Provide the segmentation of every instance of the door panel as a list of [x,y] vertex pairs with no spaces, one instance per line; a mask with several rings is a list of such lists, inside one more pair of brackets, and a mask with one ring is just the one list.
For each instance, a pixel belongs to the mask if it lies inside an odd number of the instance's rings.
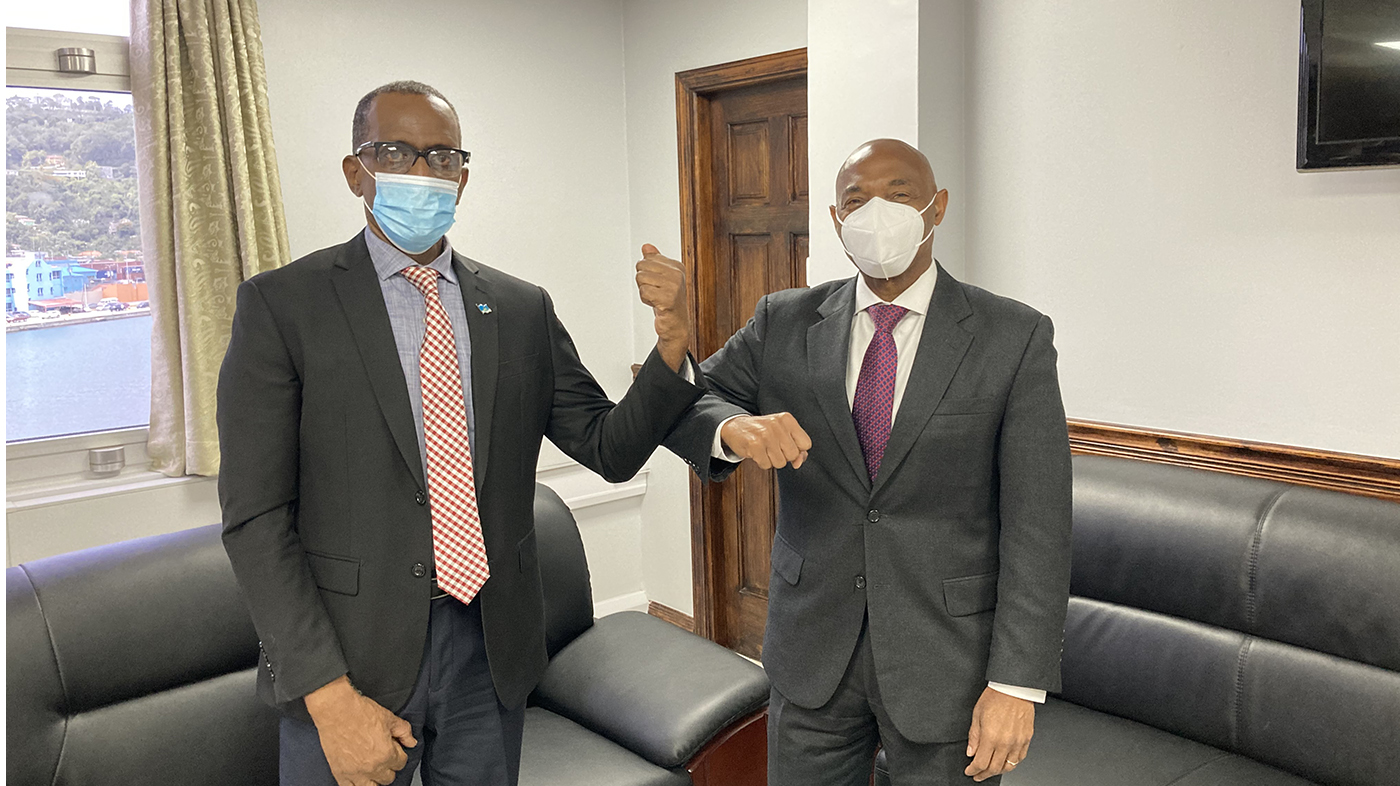
[[[696,188],[696,193],[713,195],[707,212],[712,218],[708,243],[713,259],[696,259],[698,266],[711,265],[711,271],[696,270],[696,282],[711,282],[708,290],[698,291],[698,331],[701,357],[709,356],[750,319],[759,300],[769,292],[805,285],[808,225],[806,73],[781,80],[717,91],[709,96],[708,139],[698,147],[710,150],[709,187]],[[697,597],[697,604],[709,602],[710,635],[717,641],[751,657],[759,657],[766,618],[772,542],[778,506],[773,474],[746,462],[729,482],[704,487],[700,513],[711,551],[708,600]]]

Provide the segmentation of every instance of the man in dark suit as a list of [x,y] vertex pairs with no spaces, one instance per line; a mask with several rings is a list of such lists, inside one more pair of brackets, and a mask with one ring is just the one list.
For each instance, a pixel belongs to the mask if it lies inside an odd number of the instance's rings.
[[682,269],[646,246],[636,276],[643,301],[654,308],[658,342],[626,396],[615,406],[586,370],[544,290],[453,252],[444,236],[468,178],[457,112],[439,92],[421,83],[399,82],[375,90],[360,101],[343,170],[350,191],[364,203],[368,228],[342,245],[325,249],[242,283],[218,393],[224,543],[262,642],[258,692],[283,713],[280,732],[282,784],[407,784],[421,761],[423,783],[515,784],[518,773],[524,702],[546,666],[542,592],[533,527],[534,476],[542,436],[612,482],[630,478],[702,390],[677,373],[687,361],[689,330]]
[[1050,320],[1027,306],[956,281],[933,260],[930,239],[948,204],[924,155],[902,142],[876,139],[855,151],[839,172],[833,222],[860,276],[765,296],[751,321],[701,366],[712,390],[665,443],[719,481],[743,458],[776,468],[780,499],[762,660],[774,684],[769,717],[769,786],[867,783],[876,746],[883,743],[895,785],[995,780],[1026,757],[1036,702],[1059,687],[1059,663],[1069,582],[1070,459]]

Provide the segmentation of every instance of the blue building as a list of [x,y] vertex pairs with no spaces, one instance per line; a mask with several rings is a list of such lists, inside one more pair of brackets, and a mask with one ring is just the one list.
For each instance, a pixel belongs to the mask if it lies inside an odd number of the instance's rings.
[[46,260],[36,259],[29,267],[27,274],[27,279],[29,286],[29,301],[61,297],[65,294],[63,282],[64,268],[53,264]]
[[80,294],[89,288],[94,279],[98,276],[98,271],[78,264],[68,264],[61,279],[63,287],[64,294]]
[[22,252],[19,256],[6,257],[6,312],[28,311],[31,301],[63,297],[66,293],[64,281],[66,269],[40,258],[36,252]]

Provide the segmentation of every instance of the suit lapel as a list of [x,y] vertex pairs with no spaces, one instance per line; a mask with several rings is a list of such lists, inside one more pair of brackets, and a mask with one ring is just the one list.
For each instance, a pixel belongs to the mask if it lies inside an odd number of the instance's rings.
[[[479,275],[480,267],[475,261],[454,252],[454,264],[462,292],[471,343],[471,366],[472,412],[475,425],[475,443],[473,451],[473,472],[478,493],[486,476],[485,472],[490,455],[491,428],[499,368],[499,320],[495,312],[496,302],[489,286]],[[479,305],[485,305],[491,310],[484,313]]]
[[973,336],[958,324],[972,313],[961,284],[953,278],[939,265],[937,270],[938,278],[923,328],[912,370],[894,422],[873,491],[878,492],[909,452],[942,398],[973,340]]
[[807,353],[809,372],[816,397],[841,450],[850,464],[865,491],[870,489],[869,477],[854,425],[846,393],[846,369],[855,294],[855,279],[852,278],[832,293],[817,310],[824,317],[807,330]]
[[331,277],[374,393],[396,444],[411,472],[422,488],[427,488],[408,392],[381,287],[364,239],[361,233],[343,247]]

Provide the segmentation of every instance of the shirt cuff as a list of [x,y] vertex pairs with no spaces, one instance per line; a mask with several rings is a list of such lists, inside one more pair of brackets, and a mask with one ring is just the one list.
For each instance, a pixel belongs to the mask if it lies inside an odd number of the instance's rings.
[[1047,694],[1045,690],[1008,685],[996,682],[989,682],[987,686],[999,692],[1024,700],[1040,704],[1045,703]]
[[721,438],[721,433],[724,425],[738,417],[742,417],[742,415],[736,415],[725,419],[716,430],[712,445],[712,457],[732,463],[738,463],[742,461],[742,458],[728,450]]
[[701,386],[699,381],[703,380],[703,371],[699,364],[688,351],[686,357],[681,369],[677,372],[685,381],[693,386]]

